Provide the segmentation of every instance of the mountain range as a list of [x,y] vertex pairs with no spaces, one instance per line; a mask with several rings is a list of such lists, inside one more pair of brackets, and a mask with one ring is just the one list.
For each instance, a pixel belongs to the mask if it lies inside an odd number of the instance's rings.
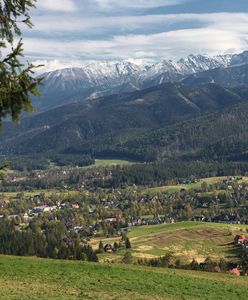
[[248,125],[246,121],[248,116],[248,51],[238,55],[217,56],[213,58],[200,55],[196,56],[192,55],[175,63],[171,61],[165,61],[149,66],[138,66],[129,62],[92,64],[84,68],[60,70],[45,74],[45,84],[43,88],[43,106],[38,107],[41,112],[24,117],[20,125],[15,125],[9,122],[4,123],[4,130],[0,137],[0,154],[9,156],[18,155],[32,155],[37,154],[48,157],[52,154],[67,155],[81,155],[93,158],[100,157],[123,157],[145,161],[152,161],[165,158],[196,159],[248,159]]
[[[126,142],[136,138],[136,132],[140,135],[152,130],[158,130],[189,119],[198,118],[203,115],[212,113],[247,100],[243,95],[234,90],[225,88],[212,83],[198,86],[190,86],[179,83],[169,83],[139,91],[102,97],[94,100],[90,99],[65,105],[37,115],[24,119],[20,125],[14,125],[10,123],[6,126],[4,132],[1,136],[1,141],[0,151],[4,154],[19,154],[42,153],[53,151],[60,153],[75,153],[101,155],[110,149],[121,148]],[[132,153],[131,147],[126,153]]]
[[41,87],[42,97],[41,99],[34,98],[33,101],[36,107],[39,112],[48,110],[61,105],[87,99],[94,99],[99,97],[145,89],[150,87],[169,82],[179,82],[184,79],[189,75],[219,68],[223,69],[229,67],[240,66],[248,63],[248,51],[239,54],[231,55],[220,55],[212,57],[205,55],[191,55],[185,59],[181,59],[177,62],[170,60],[166,60],[150,65],[145,64],[139,65],[129,62],[99,62],[93,63],[81,68],[69,68],[55,71],[41,75],[44,79],[44,86]]

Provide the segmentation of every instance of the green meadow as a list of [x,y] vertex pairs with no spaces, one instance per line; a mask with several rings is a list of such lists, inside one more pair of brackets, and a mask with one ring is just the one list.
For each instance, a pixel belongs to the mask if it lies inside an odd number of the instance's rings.
[[91,165],[87,167],[83,167],[85,168],[102,167],[112,166],[121,165],[119,166],[126,165],[130,165],[136,163],[138,163],[137,162],[125,160],[119,159],[96,159],[94,165]]
[[[183,189],[188,190],[197,190],[201,189],[201,186],[203,182],[204,182],[210,185],[213,184],[219,183],[228,178],[227,176],[222,176],[224,177],[214,177],[204,178],[195,183],[186,184],[170,185],[163,186],[159,187],[149,188],[143,190],[143,193],[153,193],[155,194],[161,192],[175,193]],[[241,183],[243,182],[247,183],[248,181],[248,177],[241,177],[243,178],[237,182]]]
[[[248,225],[234,225],[214,223],[198,222],[179,222],[174,224],[167,224],[148,226],[140,226],[134,227],[128,230],[128,236],[130,239],[132,246],[132,253],[134,257],[141,258],[150,258],[162,256],[169,252],[172,253],[183,262],[187,263],[195,259],[199,262],[202,262],[209,256],[216,261],[222,258],[226,259],[228,261],[239,261],[238,256],[240,249],[233,243],[235,235],[247,233],[248,229]],[[116,254],[104,254],[100,256],[100,261],[112,260],[117,262],[121,260],[121,256],[126,252],[124,250]],[[119,238],[111,239],[103,239],[103,243],[113,243],[119,240]],[[96,249],[99,243],[100,239],[93,239],[91,242],[93,247]]]
[[234,277],[230,275],[178,270],[147,268],[133,266],[106,264],[100,264],[66,261],[31,258],[25,258],[4,256],[0,256],[0,299],[8,300],[49,299],[58,299],[75,300],[73,299],[92,300],[125,300],[134,299],[132,300],[187,299],[220,300],[247,299],[248,287],[248,282],[246,277]]

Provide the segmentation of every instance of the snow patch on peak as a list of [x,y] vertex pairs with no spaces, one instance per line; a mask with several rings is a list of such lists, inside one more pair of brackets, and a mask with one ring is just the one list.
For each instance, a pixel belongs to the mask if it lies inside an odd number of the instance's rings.
[[135,60],[121,61],[110,61],[92,62],[79,68],[66,68],[44,74],[46,84],[44,88],[46,92],[53,91],[67,91],[67,93],[74,92],[82,93],[82,91],[86,91],[87,97],[95,98],[100,95],[108,95],[112,93],[118,93],[142,89],[154,85],[158,85],[167,82],[174,82],[179,81],[189,75],[208,70],[218,68],[223,68],[248,63],[248,51],[243,53],[234,55],[223,55],[209,56],[205,54],[201,55],[190,55],[177,61],[171,60],[165,60],[151,64],[139,61],[135,64]]

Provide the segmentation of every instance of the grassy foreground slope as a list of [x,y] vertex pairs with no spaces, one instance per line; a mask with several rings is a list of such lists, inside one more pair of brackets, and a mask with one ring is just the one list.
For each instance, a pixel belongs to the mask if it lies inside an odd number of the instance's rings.
[[66,261],[0,256],[0,299],[20,299],[24,300],[29,299],[99,299],[104,300],[119,299],[147,300],[154,299],[237,299],[247,299],[248,287],[248,280],[244,277],[233,277],[230,275],[179,270],[160,269],[144,268],[132,266],[94,264]]

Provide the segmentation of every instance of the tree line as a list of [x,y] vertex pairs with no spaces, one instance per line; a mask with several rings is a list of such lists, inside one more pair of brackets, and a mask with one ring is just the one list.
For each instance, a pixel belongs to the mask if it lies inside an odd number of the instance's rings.
[[41,227],[37,226],[37,223],[31,222],[28,228],[16,228],[14,219],[13,221],[0,220],[0,254],[22,256],[35,256],[45,258],[78,260],[98,262],[97,256],[90,246],[87,244],[83,244],[79,237],[76,233],[71,234],[66,230],[65,225],[61,222],[48,222]]

